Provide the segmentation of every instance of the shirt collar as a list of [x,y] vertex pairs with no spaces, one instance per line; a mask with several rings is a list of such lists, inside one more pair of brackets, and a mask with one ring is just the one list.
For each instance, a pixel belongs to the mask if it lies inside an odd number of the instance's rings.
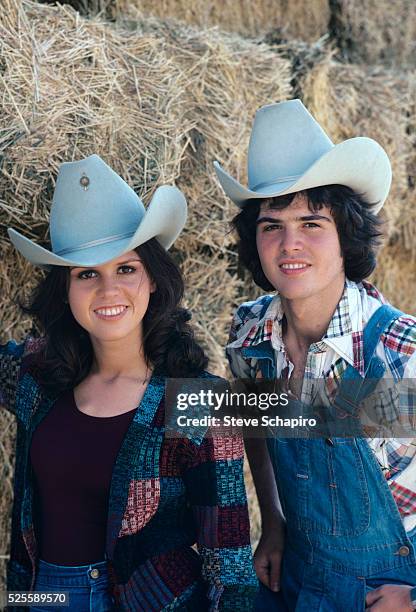
[[[350,364],[363,376],[365,371],[363,348],[363,306],[362,301],[366,293],[362,284],[358,284],[347,279],[345,285],[343,293],[329,324],[327,331],[321,340],[311,345],[310,350],[315,352],[324,351],[328,347],[332,348],[336,353]],[[284,314],[280,297],[278,292],[271,301],[266,311],[261,319],[249,319],[239,331],[237,339],[228,348],[249,347],[254,346],[266,341],[270,341],[274,350],[284,351],[284,345],[282,335],[282,323]]]
[[362,286],[347,279],[345,284],[344,291],[329,324],[326,334],[321,341],[331,348],[351,365],[363,376],[365,372],[363,345],[363,309],[361,289],[365,295],[365,291]]

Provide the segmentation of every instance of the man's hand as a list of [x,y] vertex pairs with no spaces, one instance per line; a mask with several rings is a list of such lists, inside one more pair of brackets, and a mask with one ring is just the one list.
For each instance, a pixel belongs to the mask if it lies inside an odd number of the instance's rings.
[[373,612],[413,612],[415,608],[411,605],[410,592],[413,586],[403,585],[392,585],[386,584],[368,593],[366,597],[366,610]]
[[267,587],[276,592],[280,590],[280,575],[281,563],[284,547],[284,526],[280,524],[264,531],[261,537],[254,555],[254,565],[257,576],[262,583]]

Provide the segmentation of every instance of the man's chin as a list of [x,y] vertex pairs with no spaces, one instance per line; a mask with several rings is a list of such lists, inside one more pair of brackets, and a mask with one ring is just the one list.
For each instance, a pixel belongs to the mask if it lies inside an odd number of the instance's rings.
[[289,287],[280,285],[276,290],[282,298],[287,300],[306,299],[314,295],[318,292],[312,290],[309,288],[300,286],[296,287],[295,286]]

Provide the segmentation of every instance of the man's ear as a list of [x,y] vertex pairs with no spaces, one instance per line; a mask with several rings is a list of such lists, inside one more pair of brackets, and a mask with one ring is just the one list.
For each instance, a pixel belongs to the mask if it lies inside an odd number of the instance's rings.
[[157,287],[156,283],[154,282],[156,281],[150,280],[150,293],[154,293],[156,291]]

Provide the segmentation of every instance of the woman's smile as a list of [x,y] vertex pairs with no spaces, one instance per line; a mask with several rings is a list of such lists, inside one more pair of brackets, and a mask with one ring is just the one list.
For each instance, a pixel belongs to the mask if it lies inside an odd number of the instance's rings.
[[122,318],[127,312],[128,306],[123,305],[123,306],[105,307],[94,310],[94,312],[98,318],[105,320],[118,320]]

